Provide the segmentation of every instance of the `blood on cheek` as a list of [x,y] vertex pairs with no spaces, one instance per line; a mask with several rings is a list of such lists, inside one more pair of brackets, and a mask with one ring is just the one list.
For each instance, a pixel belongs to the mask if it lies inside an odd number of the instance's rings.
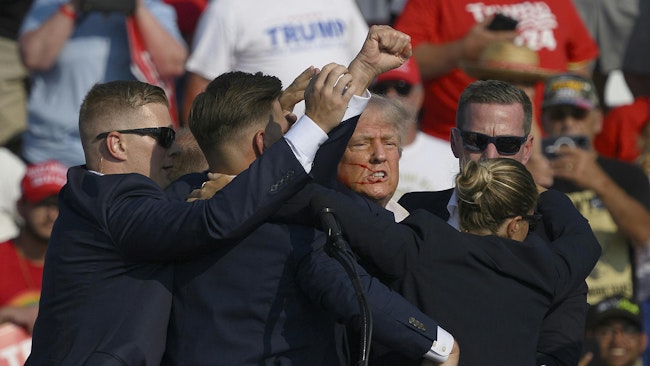
[[[371,169],[370,167],[364,164],[358,163],[345,163],[345,165],[352,166],[357,166],[362,168],[372,173],[378,172],[378,170]],[[360,185],[373,184],[379,183],[378,182],[358,181],[354,181],[352,182],[343,182],[344,184],[349,185],[352,183]]]

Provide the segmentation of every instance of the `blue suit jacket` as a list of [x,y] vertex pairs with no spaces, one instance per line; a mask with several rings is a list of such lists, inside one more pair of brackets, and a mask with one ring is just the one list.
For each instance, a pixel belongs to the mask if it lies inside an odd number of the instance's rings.
[[254,229],[284,201],[308,181],[308,177],[286,143],[275,143],[267,153],[210,200],[191,203],[169,201],[162,190],[150,179],[138,174],[99,175],[88,171],[83,167],[72,167],[68,173],[68,181],[59,194],[59,216],[54,226],[46,257],[39,313],[34,329],[32,351],[26,365],[159,365],[163,355],[170,312],[173,268],[167,262],[181,258],[197,257],[229,243]]
[[[576,365],[581,356],[584,340],[586,315],[588,310],[587,297],[588,288],[584,281],[576,286],[566,298],[557,300],[551,307],[544,318],[538,341],[537,352],[537,365],[544,365],[551,366],[556,365],[571,366]],[[398,202],[408,210],[424,209],[445,220],[449,220],[449,213],[446,207],[453,193],[453,188],[448,190],[433,192],[413,192],[404,194]],[[548,234],[543,223],[536,228],[536,233],[548,241]]]
[[[541,194],[539,207],[552,238],[557,239],[550,245],[533,233],[522,243],[494,236],[478,236],[458,232],[441,219],[422,210],[416,210],[399,225],[379,216],[372,219],[340,198],[331,199],[327,204],[334,208],[353,249],[362,257],[374,263],[392,282],[395,288],[428,315],[439,320],[440,325],[455,336],[461,348],[461,365],[533,365],[536,357],[537,339],[545,314],[558,299],[566,298],[590,273],[600,254],[600,247],[587,222],[576,210],[564,194],[554,191]],[[402,358],[389,354],[373,359],[373,364],[410,364]],[[330,192],[329,197],[339,197]]]

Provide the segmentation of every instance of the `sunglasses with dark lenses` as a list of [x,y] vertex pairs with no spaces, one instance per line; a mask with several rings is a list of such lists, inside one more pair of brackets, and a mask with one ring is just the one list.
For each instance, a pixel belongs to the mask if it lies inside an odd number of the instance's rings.
[[370,91],[376,94],[385,95],[390,89],[394,89],[400,96],[405,96],[409,94],[411,90],[412,85],[403,80],[387,80],[389,81],[384,81],[377,83],[370,87]]
[[534,231],[537,226],[541,221],[543,217],[541,214],[533,214],[531,215],[508,215],[507,218],[521,216],[523,220],[527,221],[529,225],[529,231]]
[[530,215],[522,215],[522,219],[528,222],[529,226],[529,231],[534,231],[537,226],[541,221],[542,219],[542,215],[540,214],[534,214]]
[[[174,129],[167,127],[157,127],[153,128],[140,128],[136,129],[118,130],[114,132],[129,134],[137,134],[143,136],[147,135],[155,138],[160,146],[167,149],[171,146],[175,139],[175,133]],[[104,132],[97,135],[96,138],[97,140],[102,139],[107,137],[110,132]]]
[[494,144],[497,150],[500,155],[513,155],[519,152],[520,148],[527,141],[527,136],[520,137],[518,136],[497,136],[495,137],[475,132],[463,131],[460,132],[463,142],[464,148],[473,152],[481,152],[485,150],[490,142]]
[[550,120],[561,121],[569,117],[575,120],[581,120],[585,119],[589,110],[570,105],[561,105],[557,106],[548,107],[544,113],[548,116]]

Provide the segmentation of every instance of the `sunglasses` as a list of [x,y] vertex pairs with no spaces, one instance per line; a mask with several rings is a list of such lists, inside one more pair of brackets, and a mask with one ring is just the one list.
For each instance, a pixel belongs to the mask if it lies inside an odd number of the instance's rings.
[[[142,128],[136,129],[118,130],[114,132],[117,132],[127,134],[137,134],[143,136],[151,136],[155,138],[160,146],[166,149],[171,146],[175,139],[175,133],[174,129],[167,127],[155,127],[151,128]],[[105,132],[97,135],[96,138],[97,140],[105,138],[108,136],[109,132]]]
[[521,216],[523,220],[527,221],[529,225],[529,231],[534,231],[537,226],[541,221],[543,216],[540,214],[533,214],[531,215],[508,215],[507,218],[518,217],[516,216]]
[[385,95],[390,89],[394,89],[400,96],[405,96],[409,94],[412,88],[412,85],[403,80],[387,80],[389,81],[384,81],[374,84],[370,89],[370,91],[376,94]]
[[497,150],[500,155],[513,155],[519,152],[520,148],[527,141],[527,136],[520,137],[518,136],[497,136],[495,137],[475,132],[464,131],[460,131],[463,142],[464,149],[474,152],[481,152],[485,150],[490,143],[494,144]]
[[597,330],[597,334],[602,337],[611,337],[617,332],[621,333],[625,337],[630,337],[641,334],[641,330],[636,325],[628,324],[621,327],[609,326],[600,326]]
[[544,113],[547,115],[550,120],[555,121],[563,121],[565,118],[570,117],[575,120],[581,120],[585,119],[589,111],[585,109],[569,105],[561,105],[559,106],[548,107]]
[[534,231],[537,226],[541,221],[542,219],[542,215],[540,214],[534,214],[530,215],[521,215],[523,220],[527,221],[529,225],[529,231]]

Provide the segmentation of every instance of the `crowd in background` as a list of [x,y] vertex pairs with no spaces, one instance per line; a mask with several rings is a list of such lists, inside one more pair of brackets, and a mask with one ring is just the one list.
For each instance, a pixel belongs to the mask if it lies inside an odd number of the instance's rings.
[[[546,1],[494,0],[475,2],[467,0],[356,0],[315,1],[285,0],[280,4],[257,0],[144,0],[122,1],[9,0],[0,7],[0,168],[0,243],[0,322],[15,323],[31,332],[37,313],[43,265],[50,232],[58,213],[56,193],[65,183],[64,170],[89,162],[78,123],[83,99],[94,84],[120,80],[137,80],[160,86],[165,92],[179,150],[172,177],[214,169],[226,159],[206,158],[189,128],[199,113],[192,109],[195,100],[215,78],[232,71],[277,76],[285,90],[278,107],[297,118],[305,113],[305,102],[289,93],[305,87],[295,84],[331,62],[347,65],[353,61],[373,24],[389,25],[410,36],[414,54],[400,67],[378,75],[369,86],[370,93],[386,97],[371,100],[340,162],[337,180],[344,185],[390,211],[399,222],[419,207],[424,209],[429,196],[408,194],[423,191],[454,191],[456,176],[470,159],[508,157],[523,163],[538,185],[565,193],[589,223],[603,251],[584,287],[574,289],[576,304],[585,299],[592,306],[582,323],[572,325],[586,341],[579,365],[650,365],[650,351],[644,354],[650,329],[650,63],[650,0]],[[470,97],[475,80],[498,80],[519,87],[531,102],[530,123],[508,120],[514,110],[473,108],[514,103],[480,93]],[[267,131],[257,156],[287,130]],[[614,103],[608,94],[614,87],[630,96],[625,103]],[[517,21],[500,29],[493,23],[499,13]],[[507,147],[504,137],[522,137],[516,149]],[[224,172],[234,177],[241,170]]]

